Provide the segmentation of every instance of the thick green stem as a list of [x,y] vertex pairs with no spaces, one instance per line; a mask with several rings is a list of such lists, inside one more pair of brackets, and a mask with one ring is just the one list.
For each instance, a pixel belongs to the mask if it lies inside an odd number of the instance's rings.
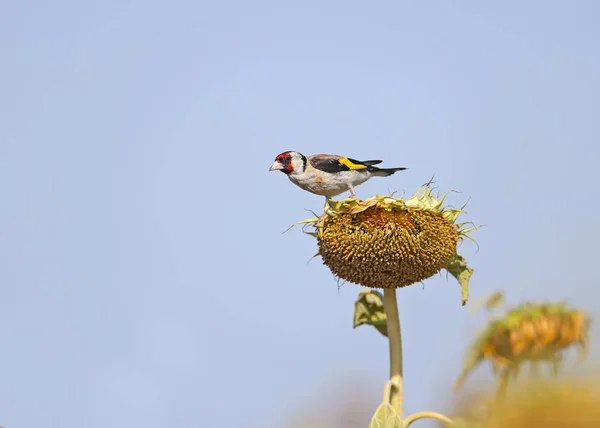
[[392,386],[391,391],[390,404],[397,414],[398,418],[402,421],[403,413],[403,375],[402,342],[398,307],[395,288],[384,288],[384,299],[383,303],[386,316],[390,355],[390,379]]

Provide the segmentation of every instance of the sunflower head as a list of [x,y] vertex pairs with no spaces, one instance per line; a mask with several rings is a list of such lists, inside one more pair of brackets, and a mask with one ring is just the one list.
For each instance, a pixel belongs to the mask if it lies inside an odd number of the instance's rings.
[[538,362],[542,361],[551,362],[556,365],[560,360],[562,351],[573,345],[578,345],[581,350],[580,359],[586,354],[590,321],[587,315],[580,310],[568,308],[564,303],[546,304],[525,303],[510,310],[505,316],[491,320],[486,327],[475,340],[469,352],[460,378],[456,386],[460,386],[468,374],[481,362],[486,359],[491,361],[495,369],[516,369],[524,362]]
[[463,284],[463,304],[466,300],[466,291],[472,270],[466,266],[466,261],[455,252],[459,243],[475,227],[465,228],[466,223],[457,224],[456,220],[463,210],[443,206],[445,196],[437,199],[427,186],[420,189],[410,198],[406,200],[378,195],[364,200],[351,198],[330,202],[325,217],[320,221],[311,219],[300,223],[313,223],[317,231],[311,234],[318,240],[319,254],[323,261],[338,278],[372,288],[394,288],[407,286],[429,278],[445,268]]

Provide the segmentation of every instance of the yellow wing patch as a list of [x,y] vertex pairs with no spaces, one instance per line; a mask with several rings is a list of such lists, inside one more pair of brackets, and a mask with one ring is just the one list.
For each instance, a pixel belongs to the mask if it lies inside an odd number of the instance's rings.
[[367,168],[367,166],[365,165],[353,163],[353,162],[346,158],[341,158],[343,159],[339,159],[339,163],[348,167],[349,169],[354,170],[358,170]]

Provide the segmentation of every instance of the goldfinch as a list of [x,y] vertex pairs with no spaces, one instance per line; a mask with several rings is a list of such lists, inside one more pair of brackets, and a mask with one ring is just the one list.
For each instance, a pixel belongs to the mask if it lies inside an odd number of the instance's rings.
[[280,171],[287,175],[292,182],[301,188],[314,194],[325,196],[326,202],[332,197],[348,191],[350,192],[350,197],[355,197],[356,193],[354,187],[364,183],[372,177],[377,176],[387,177],[398,171],[408,168],[379,168],[373,165],[381,164],[382,160],[359,161],[354,159],[328,154],[318,154],[307,157],[296,151],[286,151],[276,156],[274,162],[268,171]]

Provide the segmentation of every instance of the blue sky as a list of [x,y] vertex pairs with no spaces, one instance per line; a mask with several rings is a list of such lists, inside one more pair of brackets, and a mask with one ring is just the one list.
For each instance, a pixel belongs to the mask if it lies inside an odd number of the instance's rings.
[[[461,251],[476,270],[472,280],[472,299],[504,287],[509,301],[564,298],[598,315],[600,310],[597,275],[598,197],[600,66],[597,2],[412,2],[305,2],[87,1],[5,2],[0,18],[0,194],[3,208],[0,212],[0,335],[3,345],[0,369],[0,423],[8,428],[59,427],[282,427],[289,414],[315,399],[333,379],[360,377],[382,386],[388,374],[387,343],[371,328],[352,329],[352,309],[359,287],[348,283],[338,290],[335,279],[318,259],[306,264],[317,244],[298,229],[282,234],[288,226],[322,207],[323,199],[297,189],[282,174],[267,172],[274,156],[285,150],[334,153],[411,168],[388,179],[375,179],[357,188],[358,198],[391,191],[411,193],[435,173],[440,190],[460,190],[449,201],[459,206],[470,197],[468,218],[487,227],[474,234],[482,249],[466,242]],[[458,284],[440,276],[398,292],[405,346],[406,410],[441,409],[478,321],[461,304]]]

